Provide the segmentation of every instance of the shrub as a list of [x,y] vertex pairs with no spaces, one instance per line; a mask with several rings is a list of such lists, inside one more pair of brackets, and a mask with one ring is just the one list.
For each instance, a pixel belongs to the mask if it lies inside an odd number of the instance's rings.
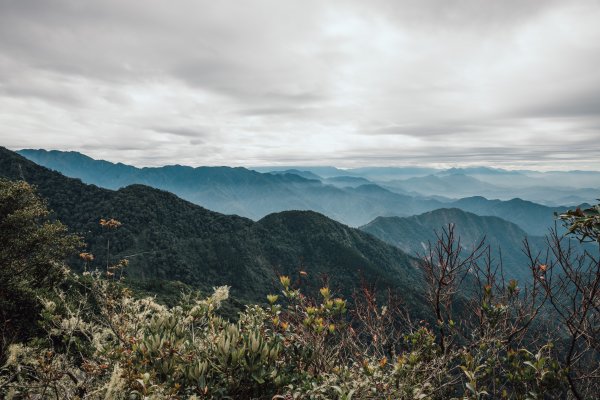
[[67,233],[66,227],[57,221],[51,221],[44,203],[35,193],[34,189],[25,182],[13,182],[0,178],[0,363],[4,362],[7,347],[11,342],[25,340],[35,332],[40,309],[37,297],[45,293],[64,279],[67,270],[63,260],[72,252],[79,243],[78,238]]

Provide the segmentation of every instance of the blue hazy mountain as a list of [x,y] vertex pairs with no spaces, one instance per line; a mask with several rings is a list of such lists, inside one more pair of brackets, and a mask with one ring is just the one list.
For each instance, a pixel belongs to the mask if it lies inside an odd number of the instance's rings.
[[[76,152],[68,152],[37,150],[21,150],[20,154],[39,164],[88,183],[115,190],[132,184],[142,184],[171,192],[182,198],[212,210],[226,214],[235,214],[257,220],[271,213],[289,210],[312,210],[351,226],[364,225],[379,216],[410,216],[437,209],[453,207],[484,216],[497,216],[518,225],[531,235],[544,235],[553,223],[553,213],[565,211],[567,207],[550,207],[518,199],[512,199],[507,201],[489,200],[480,196],[472,196],[454,201],[429,195],[406,195],[404,191],[382,186],[364,177],[349,175],[347,170],[341,170],[331,167],[318,167],[321,172],[338,172],[342,182],[354,177],[353,182],[361,185],[329,184],[328,180],[336,177],[324,177],[323,181],[308,179],[295,173],[263,173],[239,167],[190,167],[178,165],[149,168],[142,168],[96,160]],[[461,182],[466,185],[479,180],[463,174],[451,174],[446,176],[434,176],[435,181],[442,180],[448,188]],[[360,170],[378,171],[389,174],[404,168],[375,168]],[[317,175],[314,169],[302,168],[296,171],[307,171]],[[434,175],[429,174],[422,178],[429,179]],[[425,172],[426,168],[413,171]],[[441,197],[445,193],[436,193]]]
[[448,204],[449,206],[473,213],[482,216],[495,216],[514,223],[532,235],[542,236],[547,234],[549,229],[554,227],[554,214],[566,211],[569,207],[549,207],[532,202],[516,198],[507,201],[495,200],[489,200],[480,196],[472,196],[474,197],[464,198]]
[[[544,172],[528,170],[510,170],[486,167],[471,167],[440,169],[420,167],[369,167],[340,170],[332,167],[317,167],[326,172],[323,177],[334,179],[344,176],[362,178],[396,192],[422,197],[454,198],[455,199],[477,195],[492,199],[509,200],[515,198],[519,198],[550,206],[572,206],[587,202],[592,204],[600,195],[600,171],[550,171]],[[332,185],[343,186],[335,181],[329,181]],[[298,168],[310,170],[311,167]]]
[[460,238],[462,246],[466,252],[473,249],[484,237],[490,247],[494,261],[498,263],[502,258],[506,279],[515,278],[521,280],[530,279],[529,260],[522,251],[524,238],[527,238],[534,249],[540,249],[544,247],[544,238],[529,235],[515,224],[497,217],[481,216],[455,208],[440,209],[415,216],[407,217],[379,217],[360,228],[384,241],[397,247],[409,254],[417,256],[423,255],[429,242],[436,243],[436,232],[441,233],[442,229],[450,224],[454,224],[456,233]]
[[363,177],[351,176],[337,176],[335,177],[331,177],[324,180],[325,183],[330,184],[334,186],[341,187],[357,187],[363,185],[368,185],[374,183]]
[[501,189],[496,186],[487,183],[462,173],[453,173],[451,174],[443,174],[429,175],[422,177],[415,177],[404,180],[395,180],[387,182],[386,186],[394,190],[400,190],[404,192],[411,192],[422,195],[443,195],[447,197],[461,197],[485,194],[499,192]]
[[280,171],[293,170],[298,170],[310,172],[320,177],[326,178],[336,176],[340,176],[346,174],[346,171],[338,168],[327,166],[268,166],[264,167],[253,167],[249,169],[263,173],[268,173]]
[[410,215],[437,208],[442,204],[436,200],[421,199],[392,192],[372,185],[362,188],[343,188],[325,184],[315,179],[307,179],[295,173],[262,173],[244,168],[216,167],[199,167],[195,168],[177,165],[153,168],[140,168],[95,160],[80,153],[38,150],[21,150],[20,154],[42,166],[58,171],[67,176],[81,179],[85,183],[93,184],[110,189],[116,189],[133,184],[141,184],[172,192],[182,198],[217,212],[235,214],[257,220],[270,213],[291,210],[310,210],[322,213],[334,219],[352,226],[359,226],[381,215]]
[[[519,172],[484,168],[460,169],[455,168],[433,174],[405,179],[397,179],[378,183],[390,189],[422,196],[438,195],[453,198],[459,198],[477,195],[493,199],[507,200],[518,197],[550,206],[563,205],[576,205],[586,202],[593,202],[600,194],[600,174],[592,172],[583,174],[575,172],[551,173],[540,174],[531,172],[527,174]],[[597,188],[584,186],[595,184]],[[578,184],[583,186],[574,186]]]
[[294,169],[286,169],[288,170],[283,170],[271,171],[268,173],[273,174],[280,174],[278,175],[292,174],[305,178],[305,179],[321,181],[323,178],[309,171]]

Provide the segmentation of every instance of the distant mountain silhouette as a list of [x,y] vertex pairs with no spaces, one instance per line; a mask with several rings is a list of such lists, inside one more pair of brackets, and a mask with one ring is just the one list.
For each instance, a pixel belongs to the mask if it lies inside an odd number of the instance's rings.
[[327,178],[324,182],[338,187],[356,187],[362,185],[368,184],[372,184],[374,183],[363,177],[347,176],[338,176],[334,177]]
[[[432,172],[428,168],[364,168],[347,171],[329,167],[312,167],[308,169],[296,169],[297,173],[262,173],[244,168],[218,167],[189,167],[177,165],[151,168],[141,168],[95,160],[79,153],[41,150],[23,150],[19,153],[37,163],[88,183],[115,190],[133,184],[142,184],[171,192],[182,198],[217,212],[235,214],[257,220],[271,213],[289,210],[312,210],[351,226],[364,225],[379,216],[410,216],[437,209],[453,207],[484,216],[497,216],[516,224],[531,235],[544,235],[553,224],[553,213],[565,211],[568,207],[550,207],[518,199],[506,201],[490,200],[480,196],[469,197],[454,201],[448,199],[444,200],[433,195],[408,195],[401,189],[396,189],[371,182],[365,177],[355,176],[360,171],[366,174],[382,174]],[[476,184],[478,180],[470,176],[455,174],[440,176],[430,174],[422,178],[412,178],[441,182],[447,188]],[[315,179],[306,179],[307,172],[316,174],[315,170],[323,171],[323,182]],[[337,177],[326,176],[337,172]],[[339,182],[354,182],[348,185]]]
[[271,171],[268,173],[273,174],[280,174],[278,175],[292,174],[305,178],[305,179],[321,181],[323,178],[313,173],[314,172],[300,170],[296,169],[286,169],[288,170],[275,171]]
[[[217,167],[186,167],[177,165],[154,168],[139,168],[95,160],[79,153],[38,150],[21,150],[20,154],[39,164],[88,183],[115,190],[133,184],[142,184],[172,192],[180,197],[214,211],[243,216],[257,220],[270,213],[289,210],[314,210],[351,226],[359,226],[381,215],[409,215],[437,208],[442,204],[437,201],[418,199],[384,190],[358,190],[328,185],[314,179],[307,179],[296,173],[277,173],[261,173],[243,168]],[[382,191],[386,193],[385,199],[379,197]]]
[[422,177],[415,177],[404,180],[397,180],[388,182],[387,186],[407,192],[414,192],[423,195],[442,195],[452,197],[463,197],[465,194],[476,195],[486,192],[499,192],[501,189],[493,185],[488,184],[470,176],[460,173],[452,173],[454,174],[434,175],[429,175]]

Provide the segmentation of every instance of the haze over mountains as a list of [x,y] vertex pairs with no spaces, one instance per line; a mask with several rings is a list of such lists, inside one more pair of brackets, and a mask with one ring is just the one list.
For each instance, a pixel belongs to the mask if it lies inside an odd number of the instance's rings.
[[[454,199],[472,196],[481,196],[491,199],[509,200],[515,197],[550,206],[577,205],[583,203],[591,203],[598,197],[600,190],[600,171],[557,171],[543,172],[528,170],[516,171],[483,167],[439,169],[420,167],[377,167],[342,170],[333,168],[289,167],[286,171],[319,174],[328,181],[344,177],[350,183],[352,179],[372,182],[396,192],[421,196],[445,197]],[[275,167],[254,168],[261,172],[270,172],[277,169]]]
[[530,236],[516,225],[497,217],[481,216],[454,208],[449,209],[439,209],[416,216],[406,217],[379,217],[359,229],[371,234],[388,243],[398,247],[406,253],[416,256],[425,256],[429,244],[434,244],[437,239],[436,234],[442,235],[442,229],[447,229],[450,224],[454,225],[456,237],[460,239],[465,254],[475,249],[483,239],[490,247],[493,264],[503,263],[505,275],[525,281],[530,279],[529,261],[523,250],[523,240],[527,239],[534,253],[544,247],[544,237]]
[[[21,152],[51,168],[93,184],[87,184],[36,164],[11,151],[0,148],[0,176],[12,179],[23,179],[35,185],[57,217],[74,231],[82,234],[90,252],[96,254],[96,265],[106,264],[106,241],[110,238],[112,245],[111,262],[127,256],[130,262],[127,273],[138,288],[169,297],[179,283],[208,290],[214,285],[231,284],[238,302],[262,301],[279,273],[296,274],[301,270],[307,272],[306,285],[315,289],[323,279],[333,279],[332,285],[348,295],[363,282],[407,292],[405,301],[416,309],[422,308],[420,291],[410,287],[419,278],[414,257],[421,255],[428,243],[436,240],[435,234],[450,223],[455,224],[465,252],[485,237],[495,263],[502,259],[506,277],[528,280],[528,261],[520,249],[526,236],[535,250],[544,247],[542,235],[553,221],[552,214],[556,209],[518,199],[504,201],[473,197],[451,202],[405,195],[388,190],[363,177],[348,175],[322,177],[313,172],[290,170],[262,173],[242,168],[212,167],[195,168],[176,166],[157,168],[141,168],[95,160],[78,153],[27,151]],[[356,222],[375,216],[357,230],[313,211],[293,211],[294,207],[307,210],[313,207]],[[169,191],[218,210],[252,212],[256,222],[248,218],[215,212],[150,186]],[[114,232],[103,231],[97,222],[101,217],[113,217],[123,222],[123,227]],[[476,214],[507,216],[530,228],[530,232],[497,216],[481,216]],[[267,213],[276,208],[286,209],[275,213]],[[400,217],[393,214],[421,214]]]
[[[331,277],[331,287],[348,296],[363,280],[382,288],[395,288],[407,293],[405,300],[408,305],[415,306],[421,302],[418,292],[407,288],[413,286],[418,274],[414,260],[397,248],[389,245],[364,232],[346,226],[314,212],[291,211],[268,215],[256,223],[246,218],[217,213],[180,199],[170,193],[140,185],[134,185],[114,191],[83,183],[37,165],[10,151],[0,147],[0,177],[25,180],[36,187],[59,219],[85,239],[89,251],[96,255],[95,266],[106,265],[106,241],[111,240],[111,263],[126,256],[131,261],[127,271],[132,280],[155,293],[165,292],[165,282],[180,282],[209,291],[212,286],[227,284],[233,286],[233,296],[244,301],[263,301],[272,288],[278,274],[296,274],[301,270],[308,274],[304,279],[308,288],[319,288],[324,278]],[[102,229],[98,223],[101,217],[117,218],[124,225],[112,233]]]
[[[543,235],[553,223],[553,213],[566,208],[553,208],[520,199],[490,200],[477,196],[452,201],[445,198],[435,199],[398,193],[372,182],[376,169],[365,170],[366,177],[347,174],[357,172],[320,168],[321,173],[328,171],[330,175],[325,179],[314,171],[291,169],[262,173],[244,168],[167,166],[158,168],[141,168],[95,160],[76,152],[20,151],[41,166],[7,149],[0,148],[0,177],[23,179],[35,185],[57,217],[84,238],[99,265],[106,263],[104,253],[108,238],[113,243],[111,261],[126,257],[132,261],[127,272],[139,289],[169,296],[179,283],[208,290],[214,285],[231,284],[240,303],[262,300],[279,273],[296,274],[300,271],[307,271],[306,285],[314,290],[326,279],[334,278],[332,285],[348,295],[364,281],[379,287],[407,291],[405,302],[417,310],[423,307],[420,290],[411,287],[419,276],[415,257],[421,255],[429,242],[436,242],[435,232],[450,224],[455,224],[465,252],[485,237],[495,264],[502,259],[506,278],[529,279],[528,260],[522,252],[523,239],[527,238],[535,251],[544,247]],[[103,231],[97,222],[101,217],[113,217],[123,222],[123,227],[114,233]],[[359,225],[364,222],[358,230],[337,221]],[[394,173],[394,169],[381,169],[381,175]]]
[[[485,168],[440,171],[429,168],[365,168],[342,170],[331,167],[306,167],[291,169],[275,169],[268,174],[269,168],[250,169],[223,167],[187,167],[178,165],[149,168],[140,168],[93,159],[80,153],[39,150],[21,150],[20,154],[39,164],[88,183],[114,190],[132,184],[142,184],[172,192],[182,198],[217,212],[238,215],[256,220],[274,212],[290,210],[312,210],[351,226],[361,226],[380,216],[410,216],[441,208],[457,208],[483,216],[496,216],[516,224],[530,235],[544,235],[553,224],[553,213],[564,211],[567,207],[551,207],[520,199],[502,200],[489,200],[481,196],[473,196],[456,200],[449,198],[460,189],[475,194],[477,185],[490,190],[496,186],[465,174],[490,177],[497,182],[510,179],[524,184],[535,179],[542,183],[557,176],[568,176],[569,180],[585,186],[600,178],[600,172],[572,172],[579,181],[564,173],[542,173],[505,171]],[[423,193],[414,192],[415,186],[420,186]]]

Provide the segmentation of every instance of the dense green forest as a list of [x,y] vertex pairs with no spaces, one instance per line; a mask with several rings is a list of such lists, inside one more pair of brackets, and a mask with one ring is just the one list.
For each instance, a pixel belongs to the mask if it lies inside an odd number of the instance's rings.
[[[375,399],[594,398],[600,388],[600,261],[596,254],[555,233],[548,236],[546,252],[525,247],[530,283],[514,279],[493,262],[487,247],[463,248],[453,225],[446,226],[426,248],[422,259],[416,259],[364,232],[349,228],[314,212],[286,212],[270,215],[257,222],[211,212],[165,192],[138,185],[115,191],[90,186],[48,170],[3,149],[0,160],[0,300],[0,394],[3,398],[170,399],[190,398],[289,399]],[[600,205],[560,214],[572,237],[596,246],[600,245]],[[227,308],[230,291],[236,298],[236,306]],[[146,297],[155,290],[164,297]]]
[[523,281],[531,278],[529,269],[525,267],[530,263],[525,252],[512,250],[522,248],[525,239],[533,249],[540,250],[544,248],[545,238],[529,235],[516,225],[498,217],[481,216],[454,208],[450,209],[443,208],[419,215],[408,217],[379,217],[359,229],[371,234],[388,243],[396,246],[407,253],[416,256],[425,252],[427,245],[437,240],[436,233],[440,233],[441,228],[450,224],[455,225],[456,233],[461,238],[461,245],[464,249],[465,253],[474,248],[483,240],[490,247],[491,255],[497,263],[502,262],[505,275]]
[[[366,280],[381,289],[392,288],[406,292],[406,303],[422,309],[422,300],[414,290],[406,290],[413,287],[418,273],[414,266],[416,260],[397,249],[359,230],[348,227],[314,212],[282,212],[268,216],[257,222],[244,218],[216,213],[183,200],[167,192],[140,185],[134,185],[115,191],[88,185],[37,165],[6,149],[0,149],[0,175],[10,179],[26,179],[46,199],[54,216],[83,238],[89,252],[96,256],[90,268],[98,268],[125,258],[130,262],[126,274],[139,287],[166,297],[179,293],[181,284],[209,291],[214,286],[230,284],[232,296],[242,301],[262,301],[273,288],[279,274],[297,275],[301,271],[307,272],[302,280],[313,292],[331,278],[331,286],[349,296]],[[115,218],[124,224],[117,230],[104,229],[98,222],[100,218]],[[71,267],[81,270],[81,263],[75,259]]]

